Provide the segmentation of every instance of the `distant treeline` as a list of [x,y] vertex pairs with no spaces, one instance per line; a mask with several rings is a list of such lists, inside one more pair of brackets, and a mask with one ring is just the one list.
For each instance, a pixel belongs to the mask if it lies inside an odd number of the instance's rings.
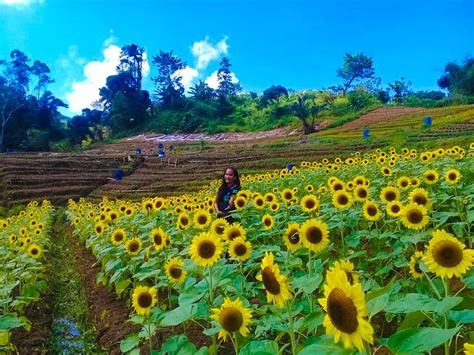
[[447,90],[448,96],[442,91],[413,91],[411,82],[402,77],[382,88],[382,79],[376,76],[372,58],[363,53],[345,54],[341,68],[335,73],[342,83],[322,90],[295,91],[280,85],[274,85],[259,93],[243,93],[240,84],[233,79],[229,58],[225,57],[221,60],[217,73],[218,89],[211,88],[202,80],[190,88],[186,96],[180,73],[188,65],[172,52],[161,51],[150,61],[157,70],[157,76],[152,78],[154,89],[152,93],[142,89],[142,70],[145,57],[144,49],[134,44],[122,46],[117,74],[107,77],[106,86],[100,89],[100,99],[80,114],[71,118],[60,115],[58,108],[68,106],[48,90],[48,85],[54,82],[47,65],[37,60],[33,62],[20,50],[12,51],[8,60],[0,60],[0,151],[13,150],[70,150],[78,147],[87,148],[91,143],[142,131],[162,133],[199,131],[213,133],[224,131],[250,131],[263,130],[301,122],[305,134],[315,132],[318,118],[323,117],[352,118],[373,108],[388,104],[429,107],[438,107],[453,104],[474,103],[474,58],[468,58],[462,64],[448,63],[438,83],[440,88]]

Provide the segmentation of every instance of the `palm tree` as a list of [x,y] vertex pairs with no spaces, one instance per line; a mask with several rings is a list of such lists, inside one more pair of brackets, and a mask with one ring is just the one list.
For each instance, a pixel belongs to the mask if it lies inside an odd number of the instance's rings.
[[[317,105],[313,98],[313,105],[309,105],[304,94],[298,94],[294,103],[291,108],[294,115],[298,117],[303,123],[303,134],[310,134],[316,132],[314,125],[317,114],[326,108],[326,106]],[[311,118],[311,122],[307,121]]]

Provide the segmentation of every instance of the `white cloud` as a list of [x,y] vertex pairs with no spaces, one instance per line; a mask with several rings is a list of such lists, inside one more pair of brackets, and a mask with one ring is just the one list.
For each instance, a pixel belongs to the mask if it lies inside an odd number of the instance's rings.
[[43,0],[0,0],[0,5],[13,6],[20,7],[25,7],[30,5],[34,3],[43,3]]
[[102,61],[95,61],[87,63],[84,68],[85,81],[79,82],[75,82],[72,86],[72,92],[66,95],[66,98],[71,112],[79,113],[83,109],[88,107],[90,108],[92,103],[100,98],[99,89],[105,85],[107,77],[116,73],[116,68],[119,62],[120,54],[121,50],[119,46],[111,45],[102,51],[104,57]]
[[186,68],[176,71],[172,76],[172,77],[181,76],[181,82],[185,89],[185,93],[189,90],[192,85],[194,79],[198,77],[199,74],[197,70],[188,66],[186,66]]
[[109,37],[103,42],[103,46],[106,47],[108,47],[113,44],[117,42],[118,40],[118,38],[114,36],[114,32],[113,29],[110,29],[109,32]]
[[[209,87],[213,89],[217,89],[219,85],[217,74],[217,71],[214,71],[205,81],[205,82]],[[233,73],[231,73],[231,81],[234,83],[238,83],[239,81],[235,74]]]
[[[66,99],[69,106],[69,111],[76,113],[80,113],[85,108],[91,108],[93,102],[100,99],[99,90],[106,85],[106,78],[117,73],[116,68],[120,61],[121,47],[114,45],[110,45],[103,50],[103,59],[100,61],[94,61],[86,63],[84,59],[77,56],[77,47],[73,46],[69,47],[69,59],[64,59],[59,63],[66,68],[71,65],[71,63],[84,65],[83,73],[85,78],[82,82],[72,82],[70,92],[66,95]],[[144,60],[142,68],[142,77],[145,78],[150,74],[150,66],[147,57],[146,51],[144,54]]]
[[222,54],[226,55],[229,47],[226,42],[228,37],[225,37],[221,40],[214,46],[209,42],[209,38],[206,36],[205,40],[195,42],[191,47],[191,51],[196,61],[196,66],[198,70],[205,69],[211,61],[218,59]]

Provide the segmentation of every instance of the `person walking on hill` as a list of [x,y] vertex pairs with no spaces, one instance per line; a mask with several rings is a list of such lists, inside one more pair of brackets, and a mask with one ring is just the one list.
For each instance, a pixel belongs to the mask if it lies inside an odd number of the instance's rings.
[[224,170],[224,174],[222,179],[222,183],[218,190],[215,202],[215,208],[217,213],[217,217],[221,218],[222,217],[226,219],[229,223],[233,223],[233,219],[228,213],[235,209],[234,200],[237,194],[241,188],[239,174],[237,169],[233,166],[229,166]]

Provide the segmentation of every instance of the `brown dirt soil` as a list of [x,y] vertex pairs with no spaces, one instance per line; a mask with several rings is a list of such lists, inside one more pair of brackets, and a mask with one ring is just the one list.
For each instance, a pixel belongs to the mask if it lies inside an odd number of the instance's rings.
[[99,346],[107,351],[108,354],[120,354],[120,341],[130,333],[139,331],[138,328],[125,322],[129,319],[129,313],[128,309],[123,301],[118,299],[101,284],[96,284],[96,276],[100,269],[100,265],[95,265],[96,260],[92,254],[79,243],[79,240],[73,237],[68,233],[71,250],[74,256],[77,270],[83,280],[90,313],[95,325],[97,333],[96,341]]
[[[78,272],[83,280],[89,307],[89,311],[93,320],[97,333],[96,343],[109,354],[121,354],[120,349],[120,341],[127,337],[130,333],[140,331],[139,327],[126,322],[129,318],[129,309],[123,300],[117,299],[114,293],[109,291],[101,284],[96,284],[96,276],[101,270],[94,256],[73,237],[68,233],[70,245],[75,261]],[[210,345],[210,338],[202,333],[202,329],[197,324],[192,324],[184,331],[183,326],[162,329],[153,340],[153,348],[160,348],[162,343],[171,336],[181,334],[186,334],[189,340],[196,345],[197,348]],[[230,342],[227,344],[222,344],[221,350],[229,348]],[[143,348],[145,354],[147,350]]]
[[27,308],[25,315],[31,322],[32,326],[29,332],[22,328],[18,328],[13,331],[11,340],[17,347],[18,354],[26,354],[30,355],[43,354],[47,354],[47,348],[52,322],[52,295],[49,293],[45,293],[38,302],[36,302]]

